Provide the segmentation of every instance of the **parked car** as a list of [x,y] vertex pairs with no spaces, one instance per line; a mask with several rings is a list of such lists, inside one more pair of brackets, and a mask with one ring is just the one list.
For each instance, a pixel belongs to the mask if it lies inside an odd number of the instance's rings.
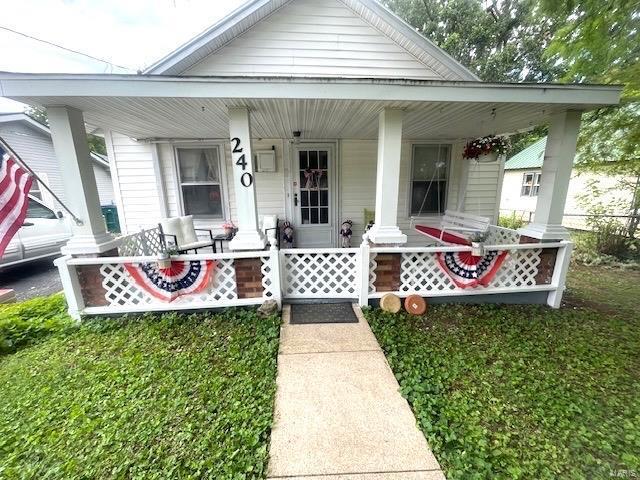
[[36,260],[60,255],[60,248],[72,237],[70,220],[63,216],[61,212],[55,212],[35,198],[29,196],[27,214],[23,225],[18,231],[8,245],[3,256],[0,260],[0,269]]

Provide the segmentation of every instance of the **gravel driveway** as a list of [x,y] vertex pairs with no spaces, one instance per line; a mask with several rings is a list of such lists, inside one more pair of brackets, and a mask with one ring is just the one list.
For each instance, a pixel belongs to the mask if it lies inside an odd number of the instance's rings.
[[8,288],[14,290],[18,301],[21,301],[40,296],[46,296],[61,291],[62,287],[57,268],[53,264],[54,257],[0,270],[0,288]]

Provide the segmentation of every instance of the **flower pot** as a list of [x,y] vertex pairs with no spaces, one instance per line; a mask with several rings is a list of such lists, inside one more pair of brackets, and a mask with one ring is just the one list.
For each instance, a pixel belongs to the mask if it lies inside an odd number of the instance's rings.
[[496,152],[488,152],[490,153],[482,154],[478,157],[476,161],[480,163],[490,163],[495,162],[498,158],[498,153]]
[[171,258],[169,254],[167,253],[162,253],[160,254],[159,254],[156,262],[159,269],[167,269],[171,267]]
[[485,253],[484,248],[484,244],[481,242],[472,242],[471,246],[472,248],[472,255],[478,257],[483,257]]

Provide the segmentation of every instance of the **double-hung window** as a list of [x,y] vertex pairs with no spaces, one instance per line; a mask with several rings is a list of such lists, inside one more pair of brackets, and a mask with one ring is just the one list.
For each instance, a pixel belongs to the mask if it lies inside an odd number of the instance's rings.
[[410,203],[410,215],[439,214],[444,213],[446,206],[447,191],[450,163],[451,145],[414,145],[412,156],[411,192]]
[[541,174],[534,172],[524,172],[521,189],[521,196],[537,196],[539,191]]
[[179,178],[184,214],[191,215],[201,218],[221,219],[224,217],[220,159],[219,149],[215,147],[191,148],[185,147],[176,149]]

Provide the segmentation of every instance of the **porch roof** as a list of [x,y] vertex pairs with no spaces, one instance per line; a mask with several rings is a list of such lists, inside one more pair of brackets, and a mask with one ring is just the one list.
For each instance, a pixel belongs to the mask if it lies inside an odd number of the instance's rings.
[[508,133],[524,130],[544,122],[554,113],[567,110],[588,110],[619,103],[621,86],[540,84],[497,84],[476,82],[382,79],[181,77],[137,75],[86,75],[1,73],[0,78],[0,95],[33,105],[68,105],[83,111],[86,123],[94,127],[108,129],[140,139],[168,138],[203,139],[228,137],[227,109],[231,106],[248,106],[251,111],[253,135],[262,138],[290,138],[293,131],[300,130],[304,139],[353,138],[372,139],[377,137],[378,114],[384,106],[406,109],[403,131],[404,138],[458,139],[496,133]]

